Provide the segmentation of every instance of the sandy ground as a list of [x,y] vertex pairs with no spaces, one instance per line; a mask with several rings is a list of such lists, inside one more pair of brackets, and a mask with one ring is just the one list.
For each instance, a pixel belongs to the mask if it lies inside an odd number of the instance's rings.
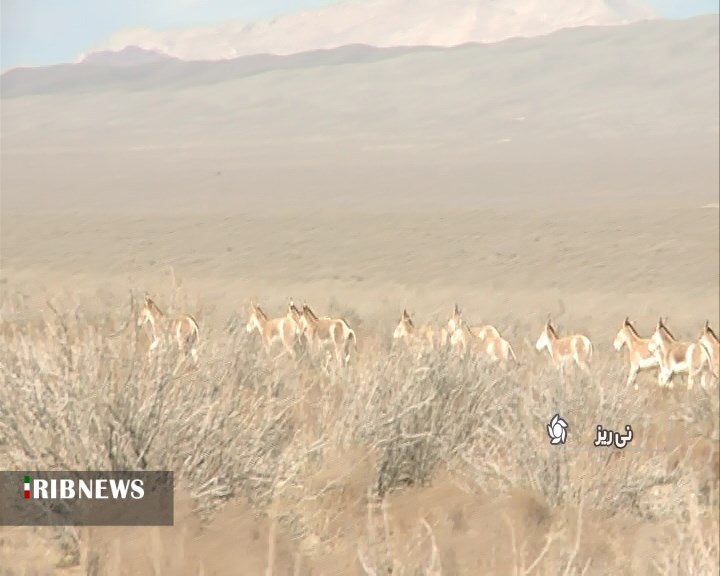
[[259,162],[246,171],[234,166],[231,158],[214,159],[213,173],[207,173],[208,152],[198,151],[197,160],[158,152],[84,156],[74,151],[59,155],[6,156],[3,165],[2,259],[3,281],[38,294],[64,288],[77,293],[112,292],[122,307],[127,288],[154,292],[162,302],[172,288],[170,266],[187,297],[201,302],[202,310],[244,314],[248,298],[255,297],[273,311],[290,296],[325,309],[331,298],[361,316],[394,317],[406,306],[423,319],[445,314],[454,301],[462,305],[470,317],[500,323],[507,331],[517,322],[534,324],[551,315],[574,323],[567,329],[583,329],[604,340],[627,313],[646,331],[661,313],[682,336],[692,336],[705,319],[718,323],[718,211],[704,206],[717,197],[717,161],[698,149],[673,161],[667,151],[658,151],[659,161],[621,156],[632,149],[597,149],[597,165],[588,153],[569,166],[561,150],[539,159],[510,154],[502,163],[460,157],[453,164],[408,154],[382,157],[323,154],[314,161]]

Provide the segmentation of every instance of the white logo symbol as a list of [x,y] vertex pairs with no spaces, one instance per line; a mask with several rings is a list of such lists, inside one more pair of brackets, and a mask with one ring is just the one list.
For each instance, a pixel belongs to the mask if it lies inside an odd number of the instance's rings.
[[560,444],[564,444],[566,441],[568,424],[557,413],[547,426],[547,431],[553,445]]

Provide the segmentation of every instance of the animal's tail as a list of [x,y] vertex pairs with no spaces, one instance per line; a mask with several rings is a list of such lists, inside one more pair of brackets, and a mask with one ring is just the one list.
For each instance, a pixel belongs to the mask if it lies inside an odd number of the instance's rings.
[[517,357],[512,346],[508,342],[508,347],[511,355],[514,362],[519,364]]
[[191,333],[188,337],[188,344],[198,344],[200,341],[200,335],[199,324],[193,316],[188,314],[187,316],[191,324]]
[[715,370],[713,365],[712,358],[709,351],[704,344],[698,343],[699,348],[700,348],[704,358],[706,360],[707,366],[712,375],[716,377],[719,375],[715,373]]

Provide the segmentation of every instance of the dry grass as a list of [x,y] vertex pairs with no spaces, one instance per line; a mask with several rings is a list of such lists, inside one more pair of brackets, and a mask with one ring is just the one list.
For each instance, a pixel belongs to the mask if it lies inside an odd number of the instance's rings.
[[[523,364],[505,375],[477,362],[463,362],[441,353],[419,359],[389,348],[386,335],[365,331],[361,351],[346,370],[325,372],[312,358],[268,360],[239,316],[214,329],[201,318],[200,368],[176,370],[178,358],[168,353],[155,361],[146,359],[147,338],[130,323],[114,337],[125,321],[121,312],[108,312],[105,319],[89,321],[82,308],[67,301],[48,306],[46,317],[32,321],[4,320],[0,350],[0,466],[5,469],[172,469],[177,477],[176,526],[170,529],[2,530],[0,564],[6,574],[47,573],[62,570],[85,574],[443,574],[715,574],[718,564],[718,388],[661,390],[651,384],[637,392],[625,389],[623,368],[617,357],[599,354],[590,381],[574,375],[564,382],[546,366],[545,358],[520,348]],[[632,423],[635,439],[624,452],[592,447],[597,423],[616,429]],[[564,447],[549,446],[544,424],[558,410],[570,424],[569,441]],[[4,295],[3,318],[33,317],[18,295]],[[118,310],[117,303],[107,302],[107,310]]]

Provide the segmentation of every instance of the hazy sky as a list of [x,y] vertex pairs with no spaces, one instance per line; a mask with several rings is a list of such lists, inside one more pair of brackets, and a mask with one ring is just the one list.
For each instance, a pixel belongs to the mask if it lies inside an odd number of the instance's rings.
[[[334,0],[65,0],[0,0],[0,36],[1,40],[0,63],[1,70],[20,65],[40,65],[72,61],[81,53],[97,45],[118,31],[129,28],[143,27],[160,29],[199,26],[219,23],[226,20],[250,21],[267,19],[291,11],[331,4]],[[719,11],[720,0],[646,0],[647,4],[664,17],[683,17]]]

